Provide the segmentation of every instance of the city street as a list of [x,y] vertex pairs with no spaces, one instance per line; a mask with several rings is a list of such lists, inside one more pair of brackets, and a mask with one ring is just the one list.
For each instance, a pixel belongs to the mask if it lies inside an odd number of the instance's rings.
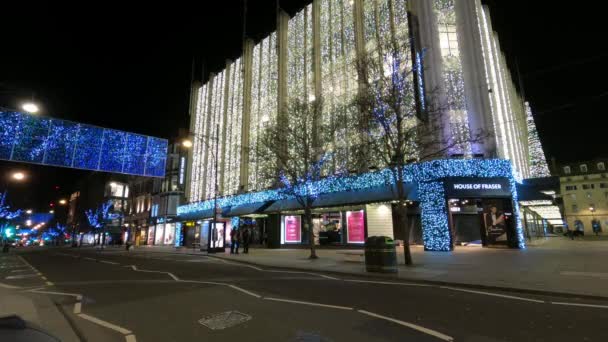
[[608,341],[608,331],[599,324],[608,318],[608,303],[562,298],[555,298],[426,285],[368,278],[359,278],[263,268],[234,263],[209,257],[108,249],[100,252],[93,249],[58,248],[23,252],[0,257],[0,281],[3,297],[19,293],[47,297],[57,305],[77,337],[83,341],[420,341]]

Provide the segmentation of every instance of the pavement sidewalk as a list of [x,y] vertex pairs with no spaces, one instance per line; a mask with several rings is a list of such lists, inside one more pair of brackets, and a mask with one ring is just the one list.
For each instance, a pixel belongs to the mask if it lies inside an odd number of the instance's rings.
[[[587,296],[608,298],[608,241],[600,239],[596,240],[592,239],[572,241],[562,237],[555,237],[538,242],[524,250],[511,250],[470,247],[458,247],[452,252],[426,252],[420,247],[413,247],[412,252],[415,265],[411,267],[400,265],[398,274],[386,277],[404,280],[443,283],[516,290],[550,294],[561,294],[573,296]],[[216,253],[212,255],[223,259],[269,267],[287,268],[320,272],[331,272],[362,276],[378,277],[379,274],[366,272],[362,257],[358,262],[346,261],[345,254],[363,250],[318,249],[319,260],[308,260],[309,251],[305,249],[273,249],[251,248],[249,254],[230,255],[229,253]],[[135,251],[166,252],[185,254],[207,255],[207,253],[185,248],[139,246]],[[402,247],[398,252],[398,259],[400,264],[404,262]]]

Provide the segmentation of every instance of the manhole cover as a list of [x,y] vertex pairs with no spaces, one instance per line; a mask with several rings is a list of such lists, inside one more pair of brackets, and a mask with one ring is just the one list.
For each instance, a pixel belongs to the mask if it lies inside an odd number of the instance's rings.
[[199,323],[213,330],[220,330],[232,327],[239,324],[243,323],[252,319],[252,317],[246,314],[236,311],[228,311],[222,313],[216,314],[212,316],[203,318],[199,320]]

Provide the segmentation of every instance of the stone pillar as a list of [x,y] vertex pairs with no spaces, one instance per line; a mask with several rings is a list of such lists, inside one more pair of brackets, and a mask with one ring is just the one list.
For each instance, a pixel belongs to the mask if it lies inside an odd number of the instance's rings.
[[423,68],[427,107],[426,119],[428,119],[428,123],[422,132],[421,141],[423,145],[430,146],[425,150],[421,151],[421,156],[428,156],[432,159],[443,156],[437,155],[437,151],[446,151],[441,154],[449,153],[444,143],[451,141],[450,118],[447,112],[447,103],[443,79],[442,60],[441,51],[439,43],[439,36],[436,19],[433,9],[433,1],[427,0],[412,0],[410,8],[413,20],[417,25],[417,40],[415,44],[420,51],[424,51]]
[[227,133],[228,117],[228,113],[230,94],[231,72],[233,62],[227,59],[226,64],[224,81],[223,98],[223,112],[221,115],[221,132],[217,132],[217,138],[221,140],[218,142],[221,146],[220,150],[219,163],[218,177],[219,177],[218,191],[219,195],[224,195],[225,168],[226,160],[226,149]]
[[[191,84],[190,96],[189,113],[190,117],[189,132],[196,132],[196,120],[198,104],[199,100],[199,96],[203,96],[199,92],[201,85],[199,81],[193,81]],[[185,187],[185,195],[187,203],[192,201],[191,196],[192,187],[191,183],[192,179],[193,161],[193,148],[189,148],[187,153],[188,159],[188,163],[186,172]]]
[[251,112],[252,70],[254,42],[250,39],[246,39],[244,42],[242,62],[243,84],[243,99],[242,97],[243,104],[241,134],[241,146],[240,151],[241,155],[240,162],[240,169],[239,192],[247,192],[249,185],[249,173],[250,139]]
[[312,22],[313,26],[312,30],[313,34],[313,51],[312,55],[313,87],[315,99],[314,101],[313,124],[313,147],[316,153],[320,153],[322,143],[321,138],[323,134],[321,122],[322,122],[322,115],[321,106],[323,105],[322,92],[321,50],[321,26],[320,28],[321,11],[320,0],[314,0],[312,8]]
[[486,158],[493,158],[497,157],[494,123],[492,117],[492,109],[489,96],[491,87],[487,82],[482,44],[482,39],[479,29],[479,20],[475,0],[456,0],[455,5],[458,38],[464,79],[464,87],[470,132],[472,137],[482,134],[484,138],[477,142],[471,143],[472,153],[482,155]]

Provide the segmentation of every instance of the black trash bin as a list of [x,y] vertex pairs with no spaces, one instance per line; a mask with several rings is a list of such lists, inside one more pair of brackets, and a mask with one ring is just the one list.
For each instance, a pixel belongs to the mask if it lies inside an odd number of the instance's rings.
[[391,238],[383,236],[373,236],[367,238],[365,244],[365,260],[367,272],[392,273],[397,273],[397,258],[394,240]]

